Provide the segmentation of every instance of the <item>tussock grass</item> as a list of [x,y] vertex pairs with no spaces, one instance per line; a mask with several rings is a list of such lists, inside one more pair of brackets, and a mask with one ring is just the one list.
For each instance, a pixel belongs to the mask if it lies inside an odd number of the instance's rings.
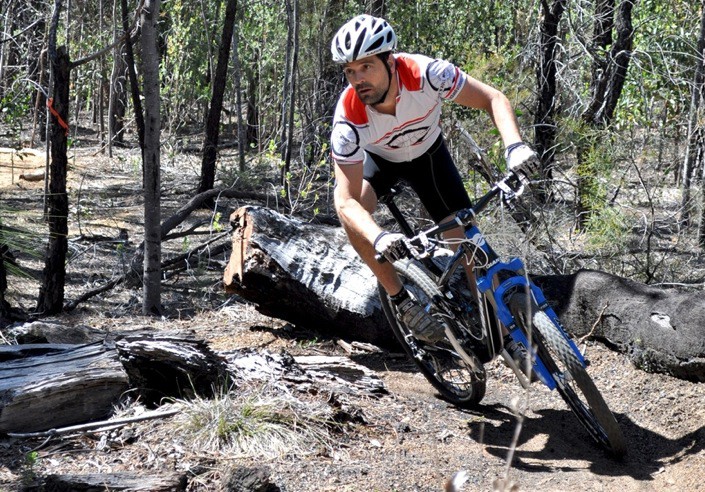
[[332,409],[323,402],[307,402],[296,398],[285,388],[269,384],[235,389],[222,392],[212,399],[197,399],[177,402],[184,409],[175,420],[176,430],[194,448],[204,452],[226,453],[236,457],[251,457],[276,458],[292,453],[299,455],[318,452],[323,448],[330,451],[333,441],[331,431],[338,424],[334,422]]

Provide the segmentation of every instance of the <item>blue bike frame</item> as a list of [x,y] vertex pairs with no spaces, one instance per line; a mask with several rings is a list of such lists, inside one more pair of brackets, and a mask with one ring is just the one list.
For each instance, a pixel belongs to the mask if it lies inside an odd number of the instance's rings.
[[[477,226],[472,224],[466,231],[466,236],[473,244],[484,252],[490,262],[484,274],[476,276],[476,281],[479,292],[483,295],[491,295],[494,300],[493,304],[497,317],[506,328],[514,341],[521,343],[532,351],[534,364],[533,369],[544,384],[551,390],[555,389],[556,385],[548,370],[535,352],[524,331],[519,325],[512,314],[505,300],[510,296],[505,294],[517,291],[525,292],[529,291],[539,309],[544,311],[560,330],[563,336],[577,356],[584,368],[585,360],[575,344],[566,334],[555,312],[548,303],[541,289],[528,279],[525,273],[524,265],[520,258],[513,258],[506,262],[502,262],[497,254],[493,251]],[[499,273],[504,271],[513,274],[493,289],[493,281]],[[468,252],[460,247],[451,261],[452,265]]]

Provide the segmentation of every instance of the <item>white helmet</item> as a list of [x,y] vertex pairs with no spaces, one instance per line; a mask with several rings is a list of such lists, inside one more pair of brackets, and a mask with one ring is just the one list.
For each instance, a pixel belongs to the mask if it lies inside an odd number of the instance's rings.
[[368,15],[359,15],[349,21],[340,28],[334,37],[331,46],[331,51],[334,62],[342,64],[351,62],[362,58],[396,49],[397,43],[397,38],[392,28],[386,20]]

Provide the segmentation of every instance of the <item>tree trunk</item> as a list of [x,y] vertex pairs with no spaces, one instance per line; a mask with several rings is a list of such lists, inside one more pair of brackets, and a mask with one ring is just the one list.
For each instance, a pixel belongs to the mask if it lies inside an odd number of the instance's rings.
[[4,328],[4,321],[10,319],[10,305],[5,299],[5,293],[7,289],[7,271],[5,263],[5,257],[9,250],[8,246],[3,241],[4,237],[3,226],[0,218],[0,328]]
[[558,35],[558,27],[565,8],[566,0],[555,0],[552,6],[545,0],[541,0],[542,16],[539,53],[540,60],[537,69],[538,92],[537,107],[535,118],[535,137],[534,146],[541,160],[542,173],[544,178],[543,183],[537,194],[545,202],[549,198],[552,178],[552,169],[555,153],[556,125],[555,121],[556,103],[556,48],[559,40]]
[[[122,143],[124,139],[124,119],[126,111],[127,99],[126,83],[127,65],[123,52],[124,44],[118,42],[113,51],[113,65],[110,78],[109,105],[108,117],[109,119],[109,155],[112,156],[112,147],[113,143]],[[120,0],[115,0],[113,11],[114,20],[113,41],[117,42],[118,38],[117,23],[117,2]]]
[[144,228],[143,303],[143,315],[157,315],[161,313],[161,232],[160,225],[161,219],[160,196],[160,131],[161,127],[160,104],[160,90],[158,40],[157,24],[159,19],[160,0],[145,0],[141,21],[142,30],[141,41],[142,53],[143,91],[145,99],[145,148],[143,154],[144,184]]
[[237,9],[237,0],[228,0],[226,8],[223,28],[215,76],[213,80],[213,90],[206,123],[200,183],[197,192],[201,193],[214,188],[217,153],[220,127],[220,120],[223,104],[223,98],[227,81],[227,72]]
[[378,17],[385,18],[386,16],[386,0],[372,0],[370,10],[371,15]]
[[[46,85],[46,52],[43,48],[45,41],[46,22],[42,18],[33,31],[34,31],[37,42],[32,44],[29,55],[30,61],[30,79],[37,83],[42,88]],[[37,129],[40,129],[40,141],[44,141],[44,134],[41,129],[45,127],[46,103],[46,98],[44,94],[41,90],[37,90],[34,98],[34,102],[32,132],[30,140],[30,147],[34,147]]]
[[[634,0],[623,0],[617,10],[617,21],[613,25],[614,0],[602,0],[596,5],[595,26],[591,48],[593,59],[593,70],[590,88],[591,100],[581,117],[586,126],[586,135],[582,142],[578,143],[577,160],[577,214],[580,227],[584,226],[595,211],[598,204],[604,201],[595,190],[599,190],[597,172],[590,156],[599,147],[603,129],[610,125],[626,78],[633,42],[634,31],[631,20]],[[612,41],[612,28],[616,23],[617,37],[607,54],[603,53]]]
[[224,277],[226,291],[238,293],[256,304],[263,313],[306,325],[322,327],[333,336],[349,337],[380,345],[389,345],[391,332],[384,316],[377,294],[375,277],[354,252],[341,228],[323,227],[304,224],[266,208],[244,207],[232,214],[230,222],[234,230],[232,252]]
[[243,113],[242,82],[243,72],[239,54],[240,34],[240,29],[237,22],[234,27],[233,36],[233,57],[234,79],[234,90],[236,94],[237,122],[237,133],[239,170],[243,173],[246,169],[245,152],[249,145],[247,134],[248,132],[242,115]]
[[[691,97],[691,103],[688,124],[688,137],[682,175],[682,202],[680,223],[685,226],[690,225],[694,205],[691,198],[691,188],[693,175],[705,161],[705,129],[702,123],[702,108],[705,95],[705,0],[701,4],[701,20],[699,36],[697,43],[696,64]],[[699,238],[699,243],[702,248],[705,244],[705,211],[702,211]]]
[[343,356],[309,356],[293,357],[285,352],[275,353],[245,349],[218,353],[191,334],[171,334],[131,333],[127,335],[115,334],[108,340],[78,345],[15,345],[0,348],[0,433],[37,433],[51,429],[50,435],[77,431],[76,427],[93,428],[110,427],[112,421],[94,422],[110,415],[127,391],[149,407],[159,406],[165,399],[212,398],[219,391],[235,388],[247,381],[271,381],[273,376],[289,387],[328,393],[355,392],[371,397],[387,393],[384,384],[374,372]]
[[705,183],[705,167],[702,168],[701,183],[701,213],[699,229],[698,234],[698,241],[699,247],[703,250],[705,250],[705,186],[702,184]]
[[138,80],[135,70],[135,64],[132,41],[129,35],[129,26],[127,0],[121,0],[122,22],[122,26],[125,37],[125,57],[131,90],[131,97],[133,105],[140,149],[144,152],[144,137],[145,131],[144,116],[140,96]]
[[289,86],[289,107],[287,127],[289,128],[284,159],[287,172],[290,170],[291,165],[292,151],[294,143],[295,124],[294,120],[296,109],[297,76],[298,68],[299,40],[299,0],[293,0],[292,17],[291,21],[294,31],[292,40],[293,42]]
[[68,161],[67,157],[68,115],[70,72],[69,58],[66,46],[57,49],[54,57],[50,54],[54,84],[53,91],[54,96],[50,103],[53,107],[51,122],[51,164],[48,179],[47,216],[49,227],[49,239],[46,251],[44,268],[37,306],[38,313],[55,314],[62,311],[66,273],[65,267],[68,248],[68,215],[69,209],[66,185]]
[[[256,304],[261,312],[302,325],[325,334],[392,347],[396,343],[381,310],[375,277],[354,252],[341,228],[305,224],[262,207],[242,207],[231,216],[232,233],[232,253],[224,274],[225,288]],[[705,305],[702,301],[702,293],[659,289],[600,272],[583,270],[571,275],[537,277],[536,281],[544,290],[549,301],[559,313],[567,329],[575,336],[596,338],[625,353],[641,368],[695,381],[705,381]]]
[[[7,75],[8,67],[8,52],[10,48],[10,43],[0,43],[0,100],[4,99],[7,89],[7,84],[10,79]],[[2,39],[8,39],[12,38],[13,27],[12,22],[14,18],[13,12],[14,2],[10,2],[6,7],[6,11],[4,15],[4,19],[2,33]]]
[[187,490],[188,477],[186,472],[160,472],[158,477],[132,471],[121,471],[119,472],[84,474],[50,474],[43,481],[40,490],[65,491],[112,491],[175,492],[181,492]]
[[298,0],[284,0],[286,10],[288,27],[287,34],[284,85],[282,111],[282,131],[281,138],[283,167],[282,165],[280,182],[285,185],[290,168],[293,142],[294,126],[296,79],[296,73],[298,65],[298,38],[299,22],[298,15],[299,11]]
[[259,134],[260,124],[260,119],[258,95],[257,88],[259,84],[259,73],[258,69],[259,59],[259,52],[254,52],[252,64],[254,68],[245,70],[247,81],[246,104],[247,104],[246,115],[246,125],[247,131],[245,144],[248,149],[253,144],[257,149],[258,153],[262,151],[260,144],[260,138]]
[[[103,418],[110,414],[112,405],[116,404],[123,393],[129,388],[127,376],[114,351],[107,350],[102,343],[76,347],[71,350],[50,350],[47,354],[7,360],[12,354],[3,353],[4,359],[2,365],[0,383],[0,432],[33,432]],[[18,350],[23,346],[11,346]],[[34,409],[28,413],[27,408]]]

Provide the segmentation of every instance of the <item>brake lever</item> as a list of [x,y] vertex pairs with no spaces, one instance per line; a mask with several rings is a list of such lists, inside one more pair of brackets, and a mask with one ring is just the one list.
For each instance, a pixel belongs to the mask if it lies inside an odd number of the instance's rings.
[[412,247],[413,251],[410,251],[416,260],[427,258],[430,254],[431,246],[430,240],[424,232],[421,232],[413,238],[409,242]]

